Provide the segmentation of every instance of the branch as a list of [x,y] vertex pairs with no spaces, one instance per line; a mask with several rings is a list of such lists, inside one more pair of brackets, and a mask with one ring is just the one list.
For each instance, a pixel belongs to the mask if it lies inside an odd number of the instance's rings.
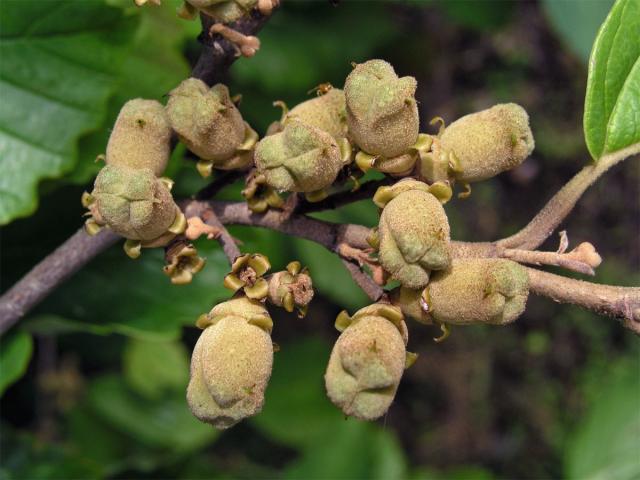
[[346,259],[342,258],[341,260],[344,265],[351,275],[356,284],[357,284],[373,302],[378,301],[384,293],[383,288],[376,284],[369,275],[368,275],[356,264]]
[[498,246],[506,248],[516,248],[524,250],[534,250],[542,244],[560,224],[571,211],[584,192],[604,173],[609,169],[626,158],[640,153],[640,144],[636,144],[621,150],[601,157],[597,163],[585,167],[568,182],[561,190],[557,192],[545,206],[531,221],[527,226],[517,233],[507,238],[494,242]]
[[622,319],[625,327],[640,335],[640,287],[624,287],[604,285],[568,278],[531,268],[527,268],[529,275],[531,292],[551,298],[556,302],[576,304],[595,312],[599,314]]
[[242,255],[236,243],[236,242],[211,208],[201,208],[200,204],[192,201],[185,209],[185,216],[189,219],[195,217],[201,218],[207,226],[213,227],[216,231],[215,239],[219,242],[231,266],[236,258]]

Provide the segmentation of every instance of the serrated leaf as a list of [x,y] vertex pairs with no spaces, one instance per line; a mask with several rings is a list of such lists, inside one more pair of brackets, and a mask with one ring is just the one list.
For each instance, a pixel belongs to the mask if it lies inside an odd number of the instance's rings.
[[31,335],[23,331],[18,331],[0,339],[0,395],[2,395],[8,386],[15,382],[25,373],[31,357],[33,348],[33,343]]
[[584,125],[586,143],[592,156],[596,161],[605,154],[617,151],[640,142],[640,0],[618,0],[615,4],[601,28],[595,41],[590,59],[587,89],[585,102]]
[[77,160],[77,141],[80,136],[98,127],[105,116],[105,106],[117,80],[116,74],[124,57],[135,26],[135,19],[125,17],[120,9],[108,7],[98,1],[66,0],[36,0],[27,2],[17,1],[3,1],[0,17],[0,117],[0,224],[6,224],[15,218],[33,213],[37,204],[37,186],[42,179],[59,177],[72,169]]

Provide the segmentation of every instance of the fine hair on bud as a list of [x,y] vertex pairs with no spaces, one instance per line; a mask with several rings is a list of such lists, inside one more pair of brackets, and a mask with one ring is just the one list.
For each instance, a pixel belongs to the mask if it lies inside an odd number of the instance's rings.
[[264,138],[257,144],[255,152],[255,162],[259,172],[264,175],[268,185],[279,191],[312,192],[323,189],[334,182],[343,164],[339,147],[331,135],[320,129],[296,120],[292,120],[286,124],[283,131]]
[[417,140],[419,128],[419,119],[415,94],[417,83],[414,77],[398,77],[390,64],[382,60],[371,60],[356,66],[346,79],[344,89],[349,133],[357,146],[368,154],[389,158],[404,154]]
[[407,334],[400,310],[390,305],[375,304],[358,311],[352,318],[351,324],[342,332],[332,351],[325,376],[325,383],[329,399],[347,415],[366,420],[373,420],[382,416],[387,411],[393,400],[405,367]]
[[445,151],[453,152],[458,161],[461,172],[455,176],[458,180],[468,183],[480,181],[491,177],[520,165],[533,151],[535,143],[529,124],[529,118],[527,112],[520,106],[514,103],[496,105],[486,110],[464,116],[454,122],[445,129],[440,139],[441,148]]
[[[402,191],[385,205],[380,217],[378,232],[379,238],[379,260],[384,269],[391,274],[392,278],[400,282],[403,286],[414,289],[423,287],[428,283],[431,270],[441,270],[447,268],[450,262],[450,228],[446,214],[439,200],[430,192],[417,188]],[[406,180],[395,184],[399,187],[410,183],[427,188],[426,184],[412,180]]]
[[268,313],[261,303],[244,297],[239,297],[218,305],[198,322],[198,326],[204,329],[193,351],[191,363],[190,380],[187,390],[187,400],[192,413],[200,420],[210,424],[219,429],[229,428],[243,419],[254,415],[260,412],[264,403],[264,394],[271,374],[273,362],[273,346],[270,334],[272,323]]
[[346,136],[347,130],[345,96],[343,90],[332,88],[327,93],[299,104],[287,113],[283,119],[283,123],[295,119],[325,131],[337,140]]
[[107,225],[116,233],[128,239],[147,241],[155,239],[166,232],[173,223],[179,211],[165,183],[158,179],[150,169],[135,169],[123,166],[106,165],[99,173],[96,178],[92,195],[96,199],[93,207],[96,211],[101,222]]
[[524,312],[529,291],[529,279],[526,269],[521,265],[511,260],[490,258],[478,258],[476,259],[453,259],[450,269],[434,274],[427,288],[426,295],[429,313],[433,319],[440,323],[459,324],[469,324],[482,323],[500,325],[511,323]]
[[224,166],[224,161],[234,157],[237,149],[242,143],[249,127],[245,124],[239,111],[232,101],[227,87],[222,84],[217,84],[210,88],[200,79],[190,78],[183,81],[180,85],[170,92],[166,109],[171,125],[187,148],[204,160],[208,160],[219,166]]
[[170,146],[172,130],[163,105],[154,100],[134,99],[127,102],[121,109],[115,123],[107,145],[105,161],[107,165],[150,169],[157,176],[161,176],[167,165],[170,155]]

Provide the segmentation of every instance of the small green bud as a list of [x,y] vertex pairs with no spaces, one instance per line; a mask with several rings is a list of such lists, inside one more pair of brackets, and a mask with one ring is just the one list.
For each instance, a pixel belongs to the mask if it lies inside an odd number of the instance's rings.
[[400,308],[403,314],[421,323],[429,325],[433,323],[429,313],[429,306],[428,302],[429,298],[426,294],[427,291],[422,289],[411,289],[402,286],[393,290],[391,294],[392,303]]
[[306,268],[302,268],[298,261],[288,263],[286,271],[275,272],[269,280],[268,300],[273,304],[285,308],[288,312],[292,312],[297,308],[299,317],[303,317],[306,313],[309,304],[313,298],[314,294],[312,280]]
[[[403,180],[384,190],[385,194],[398,194],[385,204],[381,214],[378,231],[379,241],[379,261],[382,266],[392,277],[406,287],[415,289],[424,287],[428,283],[430,270],[439,270],[447,268],[450,262],[449,244],[450,240],[450,230],[447,217],[439,200],[429,191],[430,187],[423,183],[413,180]],[[378,192],[374,198],[381,196]]]
[[358,64],[346,79],[344,89],[346,101],[347,120],[350,134],[357,145],[368,154],[390,158],[401,155],[417,141],[419,127],[419,119],[416,101],[414,97],[417,84],[414,77],[398,77],[390,64],[382,60],[371,60],[362,64]]
[[312,192],[323,189],[333,183],[343,165],[340,149],[331,135],[315,127],[296,120],[287,123],[283,131],[264,138],[258,143],[255,152],[255,163],[260,173],[264,175],[267,184],[279,191]]
[[393,400],[405,368],[407,333],[401,312],[397,307],[383,304],[374,304],[360,310],[351,318],[343,314],[338,318],[337,323],[343,323],[345,316],[348,324],[337,341],[332,351],[325,376],[325,383],[328,395],[332,402],[347,415],[366,420],[373,420],[380,417],[387,411]]
[[475,182],[490,178],[504,171],[509,170],[519,165],[530,155],[534,148],[534,139],[529,124],[529,118],[527,112],[520,106],[513,103],[496,105],[486,110],[464,116],[453,123],[446,128],[439,139],[441,148],[445,152],[453,153],[458,162],[458,167],[462,172],[455,175],[456,180],[466,183]]
[[291,120],[298,120],[309,125],[316,127],[328,133],[336,140],[346,137],[347,131],[345,97],[343,90],[332,88],[327,93],[301,103],[296,106],[285,115],[282,122],[284,124]]
[[426,289],[425,298],[430,316],[439,323],[460,324],[486,323],[496,325],[504,325],[512,322],[524,312],[529,291],[529,279],[526,269],[518,263],[506,259],[484,258],[470,259],[454,259],[449,270],[434,273]]
[[271,375],[273,360],[273,347],[270,334],[272,323],[268,313],[262,304],[244,297],[239,297],[220,304],[213,308],[210,313],[201,317],[198,322],[198,326],[204,329],[193,351],[191,363],[191,376],[187,391],[187,401],[192,412],[199,420],[210,424],[219,429],[229,428],[243,419],[259,413],[264,403],[264,393]]
[[228,88],[221,83],[209,88],[202,80],[190,78],[183,81],[180,85],[170,92],[166,110],[172,126],[183,142],[192,152],[219,169],[238,169],[247,167],[251,162],[251,154],[247,155],[255,143],[256,135],[245,122],[230,97]]
[[126,238],[135,240],[150,241],[159,237],[172,227],[177,217],[181,212],[175,203],[165,183],[158,179],[150,169],[134,169],[122,166],[106,165],[100,172],[96,178],[92,195],[94,201],[91,206],[91,210],[96,212],[93,218],[99,218],[101,223],[108,225],[113,231]]
[[164,172],[170,156],[171,127],[163,106],[155,100],[134,99],[129,101],[122,107],[115,123],[107,145],[105,161],[107,165],[120,166],[132,168],[146,168],[152,170],[156,176],[160,176]]
[[[223,23],[228,23],[233,22],[248,14],[257,4],[259,0],[185,0],[185,7],[181,10],[187,10],[182,16],[191,16],[190,14],[194,9],[200,11],[213,18],[216,22]],[[190,8],[184,8],[188,5]]]

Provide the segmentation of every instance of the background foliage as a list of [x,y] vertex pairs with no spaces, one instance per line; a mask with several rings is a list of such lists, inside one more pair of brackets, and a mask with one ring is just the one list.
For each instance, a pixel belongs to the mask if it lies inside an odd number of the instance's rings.
[[[280,344],[263,414],[221,434],[193,419],[184,398],[190,352],[199,333],[191,326],[197,316],[228,295],[220,286],[227,265],[216,244],[199,243],[209,264],[189,287],[172,287],[161,273],[161,252],[148,251],[135,263],[124,256],[119,245],[101,256],[51,296],[32,315],[0,340],[1,444],[0,478],[337,478],[486,479],[507,477],[638,478],[640,433],[638,341],[612,321],[533,297],[526,315],[508,328],[459,327],[444,345],[432,344],[435,331],[413,324],[410,348],[422,355],[403,380],[395,404],[385,419],[373,425],[343,418],[324,396],[322,377],[335,332],[332,323],[340,307],[357,308],[367,302],[336,258],[314,244],[269,231],[232,228],[244,251],[266,253],[277,270],[296,257],[309,266],[320,292],[305,321],[276,313],[274,339]],[[243,93],[242,112],[261,133],[280,114],[270,103],[278,98],[292,105],[307,98],[306,92],[324,81],[340,86],[352,63],[379,56],[392,62],[400,73],[417,76],[422,122],[438,114],[449,120],[500,101],[518,101],[530,112],[537,144],[533,157],[515,171],[475,187],[468,202],[455,202],[448,211],[456,239],[487,240],[510,234],[526,222],[553,192],[589,158],[581,128],[588,56],[594,37],[612,2],[605,1],[441,2],[342,2],[336,9],[324,2],[287,2],[261,33],[262,49],[254,59],[237,61],[227,79],[233,93]],[[98,166],[91,160],[102,151],[121,103],[134,96],[160,99],[187,74],[198,53],[198,23],[181,21],[173,13],[176,2],[164,0],[162,8],[133,9],[130,1],[6,0],[0,5],[0,221],[2,230],[1,287],[4,291],[81,224],[80,193],[89,186]],[[573,242],[592,240],[606,259],[595,281],[628,285],[638,283],[638,254],[629,241],[640,229],[638,211],[639,166],[630,163],[609,174],[583,199],[566,226]],[[615,126],[615,107],[586,123],[588,149],[595,157],[615,147],[606,132]],[[179,194],[188,195],[204,184],[178,148],[170,167]],[[321,217],[373,225],[378,217],[371,202],[363,201]],[[623,64],[640,46],[631,34],[623,44],[631,53],[616,57],[629,78],[638,66]],[[238,198],[238,184],[222,192],[225,198]],[[610,55],[611,42],[602,42],[599,55]],[[592,99],[599,85],[588,85]]]

